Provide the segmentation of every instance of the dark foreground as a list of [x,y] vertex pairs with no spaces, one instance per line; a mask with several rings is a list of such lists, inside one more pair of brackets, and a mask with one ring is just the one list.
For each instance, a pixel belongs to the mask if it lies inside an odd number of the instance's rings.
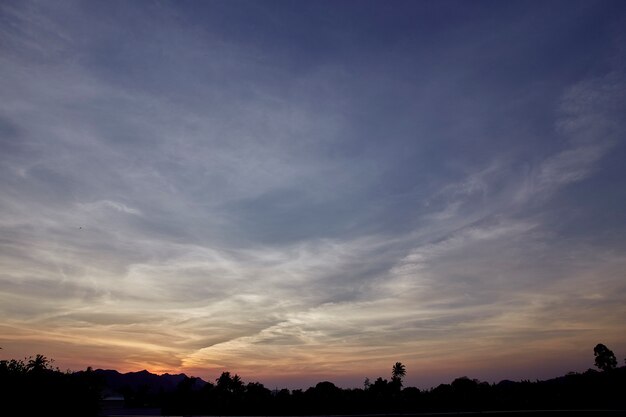
[[[590,370],[581,374],[573,373],[546,381],[503,381],[493,384],[463,377],[428,390],[420,390],[414,387],[403,387],[400,379],[387,380],[380,377],[372,383],[364,383],[364,388],[343,389],[326,380],[304,390],[271,390],[257,382],[244,383],[238,376],[225,372],[213,383],[181,375],[155,375],[146,371],[124,374],[114,371],[90,370],[72,373],[54,369],[43,355],[24,360],[0,361],[0,416],[14,410],[21,410],[20,416],[59,415],[66,417],[115,416],[127,415],[212,416],[317,416],[376,417],[475,416],[553,417],[626,416],[626,367],[611,368],[601,372]],[[460,412],[455,410],[490,410],[481,412]]]
[[[447,412],[427,413],[405,414],[369,414],[344,416],[340,415],[322,416],[277,416],[280,417],[435,417],[439,416],[444,417],[452,416],[471,417],[564,417],[568,416],[577,417],[618,417],[626,416],[626,410],[525,410],[523,411],[489,411],[477,412],[473,411],[467,412]],[[141,415],[143,414],[110,414],[104,417],[126,417]],[[144,417],[160,417],[156,415],[144,415]],[[219,417],[217,416],[194,416],[197,417]],[[237,416],[241,417],[247,416]]]
[[[626,416],[626,410],[526,410],[522,411],[498,411],[468,412],[450,412],[424,413],[408,415],[402,415],[402,417],[419,417],[452,416],[475,417],[481,416],[496,417],[563,417],[567,416],[580,417],[592,417],[596,416],[603,417],[609,417]],[[390,417],[392,416],[383,416]]]

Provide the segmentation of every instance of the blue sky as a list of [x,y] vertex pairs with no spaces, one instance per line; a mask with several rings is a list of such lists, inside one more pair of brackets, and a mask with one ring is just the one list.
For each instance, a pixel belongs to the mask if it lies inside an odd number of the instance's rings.
[[425,387],[463,375],[489,380],[547,377],[592,366],[592,346],[602,341],[619,355],[626,356],[626,208],[626,145],[626,7],[621,1],[511,2],[322,2],[267,1],[181,2],[24,2],[0,5],[0,342],[6,355],[48,354],[62,366],[76,369],[90,365],[124,370],[183,371],[211,379],[224,368],[262,382],[299,388],[326,378],[344,386],[359,386],[365,377],[387,376],[394,361],[408,365],[407,383]]

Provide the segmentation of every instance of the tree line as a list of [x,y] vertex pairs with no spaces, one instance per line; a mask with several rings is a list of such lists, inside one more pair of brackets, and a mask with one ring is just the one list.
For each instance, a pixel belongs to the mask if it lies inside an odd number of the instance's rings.
[[63,372],[53,365],[53,361],[42,355],[38,355],[22,360],[0,360],[0,415],[37,415],[41,416],[54,415],[57,411],[68,417],[91,416],[98,414],[103,386],[102,382],[90,368],[85,371],[74,373],[68,371]]
[[626,367],[618,368],[614,353],[600,343],[594,348],[595,362],[600,371],[590,369],[583,373],[570,373],[565,376],[545,381],[504,381],[494,384],[464,377],[457,378],[449,384],[442,384],[428,390],[402,386],[407,368],[399,361],[392,366],[390,379],[378,378],[373,382],[366,378],[362,388],[342,389],[327,380],[307,389],[271,391],[258,382],[245,384],[238,375],[232,375],[228,372],[222,373],[215,383],[207,383],[200,387],[192,378],[188,378],[179,385],[175,391],[161,397],[163,414],[248,415],[330,415],[363,414],[410,414],[428,412],[561,409],[626,409]]
[[[172,390],[147,386],[125,386],[120,389],[127,407],[159,407],[165,415],[298,415],[419,413],[423,412],[552,409],[626,409],[626,367],[617,367],[617,361],[612,351],[601,343],[594,348],[595,364],[600,371],[589,370],[583,373],[570,373],[561,377],[545,381],[504,381],[494,384],[463,377],[427,390],[403,386],[408,369],[399,361],[392,366],[389,379],[379,377],[372,382],[366,378],[362,388],[342,389],[327,380],[305,390],[271,390],[258,382],[245,382],[236,374],[225,371],[213,382],[205,382],[198,378],[184,376]],[[41,355],[23,360],[0,360],[0,410],[21,410],[23,415],[46,415],[59,412],[67,416],[92,416],[98,414],[103,392],[108,387],[102,370],[95,371],[63,372],[53,366],[53,362]]]

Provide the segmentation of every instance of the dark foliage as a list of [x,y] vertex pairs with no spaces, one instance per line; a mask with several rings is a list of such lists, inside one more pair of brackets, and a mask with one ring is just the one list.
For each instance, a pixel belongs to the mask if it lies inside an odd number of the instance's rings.
[[61,372],[58,368],[53,367],[51,361],[42,355],[38,355],[34,358],[28,358],[24,360],[0,360],[0,401],[4,411],[12,411],[24,416],[49,415],[78,416],[97,416],[102,382],[91,369],[80,373]]
[[393,365],[392,370],[392,382],[400,387],[402,387],[403,383],[402,381],[403,379],[406,375],[406,367],[401,362],[397,362]]
[[160,409],[163,415],[293,415],[412,414],[436,412],[476,412],[502,410],[626,410],[626,367],[616,368],[610,358],[615,356],[606,348],[596,350],[596,364],[599,356],[609,357],[609,367],[600,367],[606,371],[589,370],[583,373],[570,373],[565,376],[545,381],[503,381],[497,384],[491,384],[466,377],[461,377],[426,391],[411,387],[402,388],[402,380],[407,369],[399,362],[394,365],[390,380],[379,377],[372,383],[367,378],[363,389],[342,389],[327,380],[305,390],[270,390],[257,382],[244,383],[238,375],[224,372],[212,383],[184,375],[155,375],[146,371],[124,374],[114,371],[90,370],[73,373],[64,373],[52,367],[50,361],[41,355],[22,361],[0,361],[0,399],[6,410],[17,409],[24,415],[43,415],[88,416],[97,414],[101,388],[104,384],[105,393],[115,393],[124,395],[125,407],[147,407]]
[[613,352],[609,349],[603,344],[597,344],[594,348],[595,364],[598,368],[604,371],[609,371],[613,369],[617,366],[617,360]]
[[366,389],[341,389],[326,380],[306,390],[290,390],[271,391],[259,383],[249,383],[236,390],[221,389],[218,385],[208,384],[198,390],[191,381],[183,382],[175,392],[164,395],[163,414],[246,415],[321,415],[407,413],[458,411],[526,410],[626,409],[626,398],[622,395],[626,388],[626,366],[608,373],[589,370],[583,373],[572,373],[552,380],[531,382],[527,381],[516,382],[503,381],[498,384],[491,384],[466,377],[457,378],[450,384],[442,384],[425,392],[411,386],[400,390],[393,382],[379,378]]

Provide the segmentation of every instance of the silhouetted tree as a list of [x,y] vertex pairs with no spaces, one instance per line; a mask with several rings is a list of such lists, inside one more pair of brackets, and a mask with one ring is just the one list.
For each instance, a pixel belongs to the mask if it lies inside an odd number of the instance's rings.
[[241,378],[236,374],[232,377],[231,381],[230,386],[231,391],[235,393],[241,393],[243,392],[245,387],[243,382]]
[[390,384],[388,380],[381,378],[383,377],[378,377],[370,387],[369,391],[371,392],[375,399],[380,400],[384,398],[389,394],[390,390]]
[[236,374],[232,377],[229,371],[224,371],[216,381],[216,387],[218,390],[225,391],[233,393],[241,393],[244,389],[244,384],[240,377]]
[[34,358],[30,357],[26,367],[28,372],[40,373],[52,369],[51,367],[52,361],[47,358],[44,355],[38,354]]
[[324,381],[316,384],[316,386],[312,389],[307,390],[307,393],[312,401],[313,408],[316,412],[326,414],[338,414],[338,408],[342,394],[342,390],[333,383],[328,381]]
[[229,391],[232,379],[230,373],[231,372],[225,371],[216,379],[216,388],[225,391]]
[[397,362],[393,365],[392,370],[392,376],[391,380],[392,384],[397,385],[400,389],[402,386],[402,380],[406,375],[406,367],[401,362]]
[[617,365],[617,361],[614,353],[603,344],[597,344],[594,348],[595,366],[604,371],[608,371],[615,368]]
[[101,382],[92,370],[75,373],[63,372],[51,366],[52,361],[43,355],[37,355],[23,360],[0,360],[0,415],[62,415],[70,417],[78,416],[82,417],[98,415],[98,411],[101,389]]

